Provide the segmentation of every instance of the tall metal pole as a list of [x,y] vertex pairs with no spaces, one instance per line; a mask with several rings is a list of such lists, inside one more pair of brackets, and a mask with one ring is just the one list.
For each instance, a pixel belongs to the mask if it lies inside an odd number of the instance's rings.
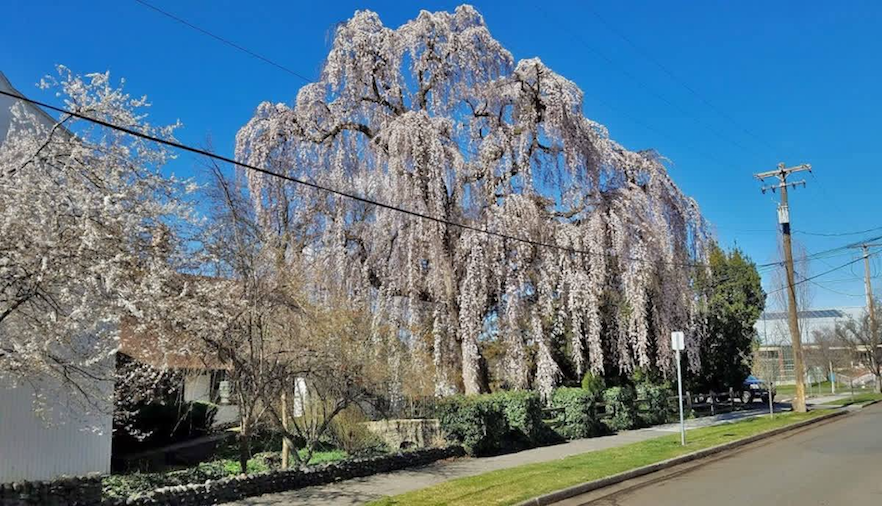
[[812,166],[805,164],[787,169],[784,163],[780,163],[777,170],[756,174],[756,178],[762,180],[771,177],[779,178],[779,183],[770,187],[774,191],[779,188],[781,192],[781,201],[778,209],[779,219],[782,229],[782,236],[787,282],[787,292],[789,315],[788,319],[792,345],[795,380],[795,397],[792,403],[792,409],[796,412],[806,412],[805,382],[805,372],[799,325],[794,276],[788,194],[788,186],[805,185],[805,181],[787,183],[787,177],[790,173],[806,170],[810,171]]
[[683,404],[683,398],[682,377],[681,368],[680,351],[679,347],[676,351],[677,372],[678,378],[678,387],[679,407],[680,425],[681,445],[686,446],[684,413]]

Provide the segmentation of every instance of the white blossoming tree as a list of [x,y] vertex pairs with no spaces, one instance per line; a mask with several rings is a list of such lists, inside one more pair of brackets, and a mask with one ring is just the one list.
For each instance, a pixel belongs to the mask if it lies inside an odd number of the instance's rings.
[[[112,358],[118,346],[116,331],[121,317],[132,316],[149,325],[167,302],[165,283],[183,266],[178,234],[191,220],[188,205],[182,200],[188,189],[186,183],[161,175],[160,170],[171,154],[161,147],[66,116],[51,128],[38,119],[33,109],[20,102],[14,106],[14,121],[0,148],[0,381],[6,386],[28,381],[40,398],[47,388],[62,388],[72,393],[80,406],[67,406],[71,412],[111,408],[114,374]],[[109,74],[76,75],[59,66],[59,77],[44,79],[43,88],[55,88],[68,109],[152,135],[170,139],[176,126],[156,127],[146,121],[144,98],[133,98],[111,83]]]
[[[553,245],[543,246],[489,235],[324,193],[243,170],[261,225],[289,246],[289,255],[307,257],[323,275],[323,281],[345,289],[355,302],[372,308],[379,322],[390,323],[395,330],[375,339],[405,340],[413,351],[434,357],[434,385],[439,396],[461,389],[472,394],[483,390],[480,341],[492,337],[504,341],[506,382],[513,388],[537,387],[546,395],[562,374],[551,344],[553,337],[566,338],[577,372],[616,373],[639,367],[670,368],[669,330],[695,327],[695,297],[691,288],[691,263],[703,258],[706,230],[696,204],[677,188],[654,152],[630,152],[610,139],[603,126],[584,117],[581,89],[535,59],[516,61],[491,35],[480,14],[468,5],[452,12],[424,13],[396,29],[385,27],[374,12],[360,11],[338,28],[319,81],[302,88],[293,107],[263,103],[237,136],[237,156],[241,162],[267,167],[295,177],[444,220]],[[690,341],[689,358],[698,366],[695,340]]]

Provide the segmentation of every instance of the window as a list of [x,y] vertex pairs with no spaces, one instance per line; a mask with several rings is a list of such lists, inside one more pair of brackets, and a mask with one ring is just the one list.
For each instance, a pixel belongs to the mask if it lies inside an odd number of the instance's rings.
[[209,399],[211,403],[228,405],[232,403],[232,383],[229,379],[227,370],[216,370],[211,372]]

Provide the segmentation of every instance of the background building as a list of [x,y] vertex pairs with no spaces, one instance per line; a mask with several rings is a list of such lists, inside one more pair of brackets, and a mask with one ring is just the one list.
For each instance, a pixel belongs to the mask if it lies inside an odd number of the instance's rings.
[[[106,473],[110,471],[111,453],[112,406],[108,401],[101,406],[92,406],[88,413],[77,412],[77,402],[68,390],[50,378],[13,378],[4,378],[0,374],[0,483],[21,480],[48,480],[63,475],[82,475],[90,473]],[[5,96],[0,96],[0,147],[4,143],[13,118],[12,109],[18,101]],[[26,109],[48,128],[57,122],[43,110],[30,104],[25,104]],[[11,84],[0,71],[0,90],[20,94]],[[37,388],[45,401],[35,406]],[[110,392],[112,384],[98,386]],[[95,367],[103,367],[109,364],[96,364]]]
[[[806,358],[806,373],[808,381],[821,381],[827,378],[831,364],[836,371],[853,369],[854,363],[843,349],[834,346],[831,351],[829,343],[817,342],[817,334],[834,329],[837,323],[853,318],[860,318],[864,311],[864,306],[856,307],[818,308],[798,312],[801,340]],[[754,363],[754,374],[765,379],[770,376],[777,376],[776,383],[791,383],[795,382],[792,348],[787,311],[765,311],[755,325],[759,343],[758,354]]]

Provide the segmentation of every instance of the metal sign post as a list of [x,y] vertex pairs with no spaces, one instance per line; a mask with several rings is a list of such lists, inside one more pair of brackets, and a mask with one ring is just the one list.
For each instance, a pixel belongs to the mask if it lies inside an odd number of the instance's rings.
[[681,445],[686,446],[683,400],[682,373],[681,370],[680,352],[685,348],[685,342],[684,333],[680,331],[671,332],[672,348],[676,354],[675,358],[677,366],[678,387],[679,407],[680,423]]

